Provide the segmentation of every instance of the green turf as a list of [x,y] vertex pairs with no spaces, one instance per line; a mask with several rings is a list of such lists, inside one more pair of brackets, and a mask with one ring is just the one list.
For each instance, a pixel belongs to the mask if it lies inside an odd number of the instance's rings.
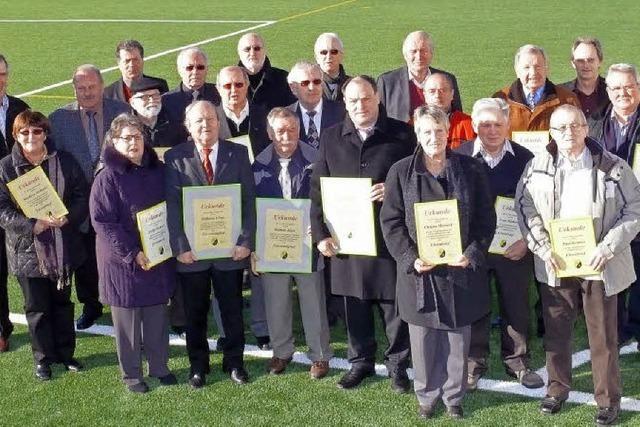
[[[341,35],[346,47],[345,64],[348,73],[367,73],[375,75],[403,64],[400,48],[405,34],[418,28],[432,32],[437,46],[433,65],[457,75],[466,112],[474,101],[513,81],[513,52],[524,43],[535,43],[547,48],[553,82],[563,82],[573,76],[568,60],[570,43],[576,35],[595,35],[604,42],[605,67],[614,62],[640,63],[638,22],[640,3],[630,0],[600,2],[572,0],[561,2],[543,0],[530,4],[491,0],[479,1],[410,0],[406,1],[356,0],[297,1],[195,0],[185,4],[166,0],[135,0],[127,2],[30,0],[3,4],[0,19],[138,18],[185,19],[270,20],[279,21],[258,31],[265,36],[273,65],[288,69],[297,59],[312,59],[312,44],[319,32],[334,31]],[[171,368],[178,374],[181,385],[158,389],[156,381],[151,381],[152,392],[144,396],[131,396],[120,383],[112,338],[79,334],[77,355],[89,369],[78,376],[54,370],[55,380],[45,385],[34,380],[26,327],[19,326],[12,340],[13,351],[0,357],[0,425],[230,425],[417,425],[416,402],[413,395],[398,396],[390,392],[386,379],[374,379],[355,392],[342,392],[334,387],[340,373],[335,371],[325,380],[314,382],[309,379],[304,366],[291,366],[286,376],[274,378],[263,374],[265,360],[250,359],[247,366],[254,381],[248,387],[234,387],[220,372],[220,355],[213,356],[214,372],[206,389],[193,393],[185,384],[189,367],[183,347],[172,348]],[[0,51],[6,54],[11,64],[10,94],[19,94],[71,78],[73,68],[82,63],[94,63],[100,67],[115,66],[113,48],[120,38],[136,38],[144,44],[148,55],[233,32],[256,24],[64,23],[0,23]],[[571,405],[557,417],[545,418],[537,413],[537,400],[506,394],[478,392],[465,397],[466,425],[508,426],[515,425],[589,425],[595,409],[591,406]],[[235,48],[237,35],[202,46],[211,58],[210,81],[221,66],[237,63]],[[71,86],[65,85],[25,99],[36,109],[48,113],[72,99]],[[637,352],[620,358],[625,396],[640,398],[639,357]],[[175,53],[146,62],[145,72],[166,78],[171,86],[176,86]],[[493,331],[489,378],[506,379],[500,362],[497,331]],[[589,363],[575,370],[575,390],[592,392]],[[332,331],[332,341],[338,357],[346,356],[346,336],[341,325]],[[540,368],[545,362],[540,339],[531,341],[533,367]],[[576,328],[575,350],[586,348],[585,324],[580,318]],[[13,281],[10,300],[13,312],[22,312],[22,295]],[[640,414],[623,413],[622,424],[640,425]],[[116,71],[104,74],[107,84],[117,78]],[[303,335],[299,322],[294,327],[300,345]],[[437,423],[447,424],[439,412]],[[248,342],[254,341],[247,326]],[[109,323],[107,315],[100,322]]]

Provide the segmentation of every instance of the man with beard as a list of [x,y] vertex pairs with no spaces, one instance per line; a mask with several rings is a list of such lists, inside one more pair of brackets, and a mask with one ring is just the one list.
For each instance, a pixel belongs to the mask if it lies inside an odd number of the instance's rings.
[[342,85],[349,77],[346,73],[342,64],[344,55],[344,49],[342,41],[336,33],[324,33],[318,36],[314,46],[314,53],[316,61],[322,70],[323,76],[323,97],[328,100],[343,103]]

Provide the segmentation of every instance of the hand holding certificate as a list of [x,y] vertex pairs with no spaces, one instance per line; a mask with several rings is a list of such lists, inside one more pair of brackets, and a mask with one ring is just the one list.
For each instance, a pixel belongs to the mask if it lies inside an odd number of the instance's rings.
[[579,277],[599,274],[600,273],[589,265],[596,246],[592,217],[580,217],[580,218],[562,219],[551,220],[549,224],[549,229],[553,251],[558,265],[557,276],[561,278],[566,277]]
[[20,208],[28,218],[37,219],[59,218],[68,214],[68,211],[41,167],[39,166],[12,181],[7,184],[8,189]]
[[414,204],[417,240],[420,259],[425,263],[434,265],[443,264],[449,264],[463,266],[463,261],[457,200],[446,200],[442,201],[419,203]]
[[496,229],[493,239],[489,248],[490,253],[503,255],[514,243],[522,238],[518,223],[517,215],[514,208],[514,199],[498,196],[495,205],[495,209],[497,218]]
[[167,212],[166,201],[136,213],[137,224],[140,235],[144,255],[146,258],[146,267],[150,268],[172,257],[172,251],[170,246],[169,233],[167,222]]

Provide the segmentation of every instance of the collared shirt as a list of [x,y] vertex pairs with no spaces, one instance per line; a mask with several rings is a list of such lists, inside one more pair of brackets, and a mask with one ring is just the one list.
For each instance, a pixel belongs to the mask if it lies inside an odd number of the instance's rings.
[[[99,102],[98,108],[95,113],[96,128],[101,148],[103,143],[105,132],[103,125],[103,103]],[[89,138],[89,120],[86,113],[89,110],[79,107],[80,116],[87,141]]]
[[[322,98],[313,110],[315,113],[313,119],[319,137],[321,132],[321,119],[322,113],[323,101]],[[308,134],[309,123],[310,119],[308,114],[308,110],[302,106],[302,104],[298,102],[299,107],[301,112],[303,124],[305,130],[305,134]]]
[[[534,91],[533,94],[533,101],[536,106],[539,104],[542,98],[544,91],[545,85],[544,85]],[[523,86],[523,90],[525,97],[527,103],[529,99],[529,95],[532,93]]]
[[370,136],[374,133],[374,131],[375,125],[367,128],[356,128],[357,131],[360,138],[363,142]]
[[[218,149],[219,145],[216,140],[216,142],[214,145],[210,147],[212,151],[211,151],[209,155],[209,159],[211,163],[214,174],[215,176],[216,168],[216,164],[218,153]],[[196,144],[200,158],[201,164],[204,163],[204,154],[202,146],[196,143]]]
[[476,157],[479,153],[491,169],[496,167],[504,157],[507,152],[508,152],[515,156],[515,153],[509,140],[506,138],[502,146],[502,150],[495,156],[486,151],[479,137],[476,137],[473,148],[472,157]]
[[558,218],[571,218],[588,216],[592,216],[592,211],[593,199],[592,192],[593,180],[592,176],[593,160],[589,150],[585,146],[582,153],[573,161],[559,151],[556,168],[561,175],[560,202],[560,210],[558,214]]
[[7,95],[5,94],[2,99],[0,103],[0,130],[5,139],[6,139],[6,129],[7,121],[6,123],[9,104],[9,101]]
[[422,90],[424,94],[425,87],[427,80],[427,79],[431,74],[430,68],[428,66],[427,68],[427,72],[423,81],[422,82],[418,82],[413,75],[412,75],[410,70],[408,70],[408,73],[409,81],[414,83],[418,88],[422,89]]
[[223,109],[226,117],[232,121],[236,126],[236,131],[239,131],[240,126],[249,115],[249,102],[247,101],[245,105],[241,111],[239,116],[236,116],[234,112],[223,104]]
[[616,114],[614,109],[612,107],[610,119],[613,125],[615,131],[616,141],[616,146],[619,146],[626,136],[633,118],[637,111],[629,116],[627,122],[623,124],[618,118]]

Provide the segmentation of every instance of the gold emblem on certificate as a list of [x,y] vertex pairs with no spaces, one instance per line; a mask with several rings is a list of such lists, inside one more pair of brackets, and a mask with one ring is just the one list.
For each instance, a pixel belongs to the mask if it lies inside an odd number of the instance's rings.
[[140,234],[143,252],[149,261],[148,267],[152,267],[172,257],[172,251],[170,245],[170,241],[169,232],[167,224],[167,214],[166,201],[139,212],[136,215],[138,229]]
[[414,204],[414,209],[416,225],[416,231],[419,254],[421,260],[430,264],[445,264],[456,261],[462,254],[462,249],[458,211],[457,200],[445,200],[441,201],[418,203]]
[[194,247],[195,251],[205,251],[209,249],[220,249],[224,248],[231,249],[234,244],[231,239],[231,222],[232,210],[230,197],[221,197],[212,199],[197,199],[193,200],[193,204],[195,235],[195,240]]
[[593,221],[591,217],[579,217],[581,218],[561,219],[551,220],[549,223],[549,229],[553,252],[558,256],[561,268],[557,272],[557,277],[570,277],[596,275],[601,274],[589,266],[589,261],[592,254],[596,247],[595,237],[593,225]]
[[42,168],[39,166],[10,182],[7,183],[7,187],[21,209],[28,218],[37,219],[44,219],[50,217],[59,218],[68,214],[68,211]]
[[496,198],[495,209],[497,217],[496,230],[493,239],[489,248],[490,253],[499,254],[503,255],[511,245],[523,237],[519,228],[517,216],[514,206],[514,199],[500,196]]
[[512,140],[522,146],[526,148],[536,156],[540,153],[544,151],[549,142],[549,131],[514,131],[512,134]]

